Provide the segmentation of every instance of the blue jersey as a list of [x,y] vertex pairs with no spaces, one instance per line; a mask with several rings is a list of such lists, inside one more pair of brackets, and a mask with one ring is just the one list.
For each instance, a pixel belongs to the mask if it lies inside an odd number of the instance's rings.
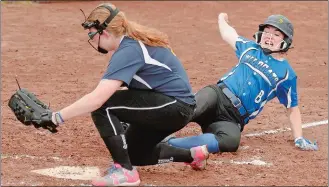
[[128,37],[124,37],[115,53],[113,54],[107,69],[102,78],[103,79],[108,79],[121,80],[128,88],[148,90],[163,93],[164,95],[171,96],[184,102],[190,104],[195,104],[195,98],[187,74],[178,58],[174,55],[170,49],[159,47],[153,47],[145,45],[142,42],[134,40]]
[[270,55],[266,55],[258,44],[251,40],[249,40],[240,36],[236,42],[236,54],[239,60],[237,65],[229,72],[225,75],[221,79],[234,94],[239,98],[249,114],[249,118],[252,119],[256,117],[262,110],[266,103],[276,97],[278,98],[279,102],[287,108],[298,106],[297,83],[297,77],[293,69],[285,59],[281,61],[275,59]]

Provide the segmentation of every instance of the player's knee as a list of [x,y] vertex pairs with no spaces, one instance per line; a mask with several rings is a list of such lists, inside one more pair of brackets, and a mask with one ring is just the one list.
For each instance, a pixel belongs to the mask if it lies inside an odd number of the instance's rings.
[[97,109],[91,113],[91,117],[95,125],[101,136],[102,137],[107,137],[114,136],[114,130],[110,123],[109,122],[108,118],[105,113],[104,115],[105,109],[103,112],[101,109]]
[[102,124],[101,122],[103,117],[101,113],[103,112],[99,109],[98,109],[92,112],[91,113],[91,117],[95,125],[98,126],[102,125]]
[[240,135],[224,135],[219,138],[219,148],[220,152],[236,152],[238,149],[240,142]]

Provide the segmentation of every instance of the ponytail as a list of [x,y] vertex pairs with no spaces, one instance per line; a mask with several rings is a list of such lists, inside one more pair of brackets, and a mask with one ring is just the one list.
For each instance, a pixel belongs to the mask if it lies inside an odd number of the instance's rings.
[[165,34],[155,29],[143,26],[135,22],[129,21],[126,18],[123,22],[123,27],[125,28],[126,34],[127,36],[140,41],[145,44],[151,46],[157,46],[161,47],[170,48],[168,36]]

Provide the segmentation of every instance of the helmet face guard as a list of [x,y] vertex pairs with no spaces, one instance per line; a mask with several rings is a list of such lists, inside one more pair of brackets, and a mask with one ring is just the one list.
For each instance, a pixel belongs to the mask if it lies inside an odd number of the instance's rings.
[[285,36],[282,43],[280,47],[281,50],[277,52],[285,52],[289,50],[292,43],[293,38],[294,30],[292,23],[285,17],[281,15],[270,15],[264,23],[259,25],[259,29],[253,37],[254,37],[257,43],[259,43],[263,32],[266,26],[272,26],[276,28],[282,32]]
[[[254,35],[254,36],[256,43],[260,44],[262,36],[264,35],[262,34],[269,34],[264,32],[265,31],[257,31]],[[282,52],[285,50],[288,50],[289,48],[287,41],[284,38],[279,45],[281,46],[279,48],[281,53]]]
[[[96,8],[96,9],[99,8],[103,7],[109,10],[110,11],[110,15],[101,25],[99,21],[100,20],[91,21],[93,22],[88,22],[83,10],[80,9],[82,12],[85,18],[85,21],[81,24],[84,29],[86,30],[87,29],[94,28],[98,31],[94,32],[89,32],[88,34],[89,38],[88,43],[96,50],[104,54],[109,53],[106,50],[99,47],[100,40],[100,36],[107,27],[109,24],[113,19],[119,12],[119,10],[117,7],[114,11],[110,6],[104,5],[102,5]],[[95,46],[91,44],[90,40],[94,40],[93,39],[98,33],[99,35],[98,45],[97,50]],[[94,8],[94,10],[92,12],[95,10]]]

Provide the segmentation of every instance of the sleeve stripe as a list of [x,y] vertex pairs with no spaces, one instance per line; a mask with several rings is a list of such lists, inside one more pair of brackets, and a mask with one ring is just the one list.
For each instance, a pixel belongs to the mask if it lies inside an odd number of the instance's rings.
[[136,75],[134,75],[133,78],[134,79],[139,82],[141,83],[150,89],[152,89],[152,87],[144,80],[140,77]]
[[148,64],[149,64],[162,67],[168,69],[170,71],[172,71],[170,67],[167,66],[167,65],[160,62],[152,58],[149,54],[144,44],[140,41],[138,41],[141,47],[144,57],[145,63]]
[[291,86],[288,91],[287,98],[287,108],[290,108],[291,106]]

